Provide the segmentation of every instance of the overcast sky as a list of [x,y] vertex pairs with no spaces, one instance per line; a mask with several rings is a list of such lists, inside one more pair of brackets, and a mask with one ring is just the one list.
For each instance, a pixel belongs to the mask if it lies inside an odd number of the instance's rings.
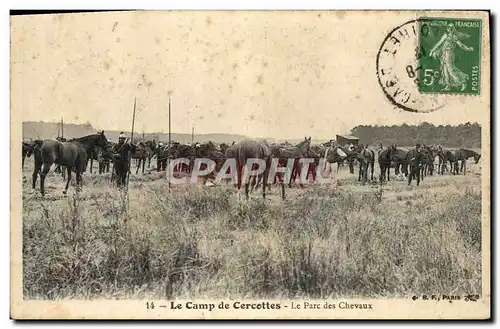
[[66,14],[11,17],[11,67],[12,111],[21,111],[23,121],[59,121],[62,116],[67,123],[90,123],[98,129],[130,130],[134,97],[137,97],[136,131],[168,131],[168,97],[172,99],[172,131],[190,133],[193,123],[197,133],[236,133],[254,137],[299,138],[306,136],[326,139],[360,124],[417,124],[424,121],[436,124],[457,124],[469,121],[485,124],[485,110],[490,98],[468,96],[436,112],[425,114],[412,113],[396,109],[383,95],[376,76],[376,54],[386,34],[396,26],[414,17],[402,13],[376,12],[229,12],[155,12]]

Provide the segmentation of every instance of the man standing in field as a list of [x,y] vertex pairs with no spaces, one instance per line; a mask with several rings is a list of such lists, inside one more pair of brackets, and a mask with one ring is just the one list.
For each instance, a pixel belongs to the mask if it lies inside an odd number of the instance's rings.
[[417,186],[419,186],[420,180],[420,167],[422,164],[424,159],[423,158],[423,154],[421,148],[421,144],[417,143],[410,160],[409,167],[410,171],[408,177],[408,185],[410,185],[413,178],[414,177],[416,178],[417,182]]
[[114,166],[113,167],[113,171],[114,177],[117,181],[119,187],[125,185],[125,180],[127,172],[130,170],[129,165],[129,159],[124,157],[125,154],[127,154],[126,150],[123,149],[125,145],[125,139],[126,141],[125,133],[121,132],[118,139],[118,143],[113,146],[111,150],[113,157]]

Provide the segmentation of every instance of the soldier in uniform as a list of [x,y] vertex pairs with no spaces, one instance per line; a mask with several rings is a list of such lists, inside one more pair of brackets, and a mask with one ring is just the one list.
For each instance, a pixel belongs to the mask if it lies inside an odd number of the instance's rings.
[[119,187],[124,187],[126,180],[126,176],[129,170],[129,159],[125,157],[128,152],[127,146],[125,142],[126,138],[123,132],[121,132],[118,139],[118,143],[113,146],[111,151],[113,155],[114,168],[114,172],[117,183]]
[[116,154],[120,152],[120,150],[125,142],[126,138],[123,132],[121,132],[118,139],[118,143],[113,146],[112,151],[114,155],[118,155]]
[[420,167],[423,163],[424,159],[424,155],[423,155],[420,143],[417,143],[415,149],[414,155],[411,159],[409,164],[410,170],[408,177],[408,185],[410,185],[413,178],[415,177],[417,181],[417,186],[419,186],[421,177],[420,176]]

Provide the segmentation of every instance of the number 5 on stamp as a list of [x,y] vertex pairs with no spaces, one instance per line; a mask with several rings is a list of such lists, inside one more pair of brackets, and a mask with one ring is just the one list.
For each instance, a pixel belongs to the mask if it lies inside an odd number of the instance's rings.
[[419,23],[419,45],[421,55],[419,59],[419,78],[418,86],[420,92],[426,93],[471,94],[480,95],[481,67],[481,20],[465,19],[431,18],[420,18]]

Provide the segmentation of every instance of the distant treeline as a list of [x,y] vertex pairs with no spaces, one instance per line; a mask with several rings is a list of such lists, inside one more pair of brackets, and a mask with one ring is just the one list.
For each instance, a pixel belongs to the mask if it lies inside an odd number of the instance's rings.
[[355,127],[351,130],[351,134],[359,138],[361,143],[368,144],[375,144],[382,143],[384,146],[394,144],[404,146],[414,145],[417,143],[432,145],[432,144],[453,147],[458,147],[481,148],[481,126],[477,123],[467,123],[456,126],[446,125],[435,126],[432,124],[425,122],[419,125],[409,125],[405,124],[401,125],[385,126],[360,125]]

